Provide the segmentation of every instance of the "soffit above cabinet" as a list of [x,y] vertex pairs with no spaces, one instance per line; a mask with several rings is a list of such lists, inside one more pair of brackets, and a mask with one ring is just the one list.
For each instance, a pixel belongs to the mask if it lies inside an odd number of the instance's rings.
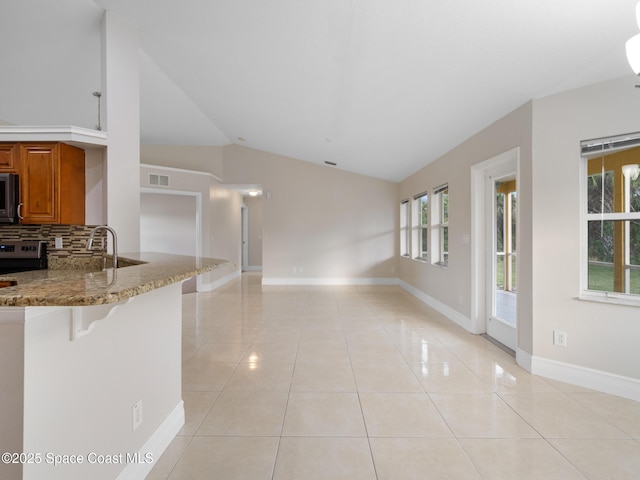
[[0,141],[7,142],[62,142],[83,148],[83,149],[105,147],[107,146],[107,132],[73,126],[24,126],[4,125],[0,127]]

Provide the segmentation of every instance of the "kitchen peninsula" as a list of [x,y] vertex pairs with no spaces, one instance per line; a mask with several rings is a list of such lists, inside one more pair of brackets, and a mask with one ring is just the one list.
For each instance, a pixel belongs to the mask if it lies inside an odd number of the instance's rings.
[[15,462],[0,462],[0,477],[4,479],[131,479],[144,477],[184,423],[184,410],[181,395],[181,281],[229,264],[223,260],[151,253],[121,254],[125,267],[94,272],[75,270],[41,270],[0,276],[0,281],[17,284],[0,289],[0,452],[16,453]]

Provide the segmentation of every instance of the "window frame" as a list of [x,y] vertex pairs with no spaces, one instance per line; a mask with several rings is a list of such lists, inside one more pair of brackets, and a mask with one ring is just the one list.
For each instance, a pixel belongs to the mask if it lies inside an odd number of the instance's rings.
[[[431,223],[431,263],[436,266],[444,268],[448,268],[449,260],[449,218],[450,214],[449,201],[449,185],[447,183],[433,189],[432,198]],[[445,203],[444,194],[447,198]]]
[[399,238],[400,244],[400,256],[406,258],[410,258],[411,254],[410,243],[410,232],[411,212],[409,199],[405,199],[400,202],[400,234]]
[[[411,208],[411,223],[412,227],[411,244],[411,258],[416,261],[429,263],[429,217],[431,216],[429,200],[429,193],[425,191],[419,194],[413,196]],[[423,224],[422,203],[426,203],[427,220]],[[427,249],[423,252],[424,238],[427,242]],[[422,202],[423,197],[427,200]]]

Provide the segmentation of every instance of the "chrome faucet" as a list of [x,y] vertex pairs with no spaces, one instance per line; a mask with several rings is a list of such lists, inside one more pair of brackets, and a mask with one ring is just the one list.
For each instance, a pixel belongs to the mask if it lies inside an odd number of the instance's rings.
[[[112,265],[114,269],[118,267],[117,242],[117,235],[114,229],[106,225],[100,225],[93,228],[87,241],[86,248],[88,250],[92,250],[93,242],[96,233],[102,230],[109,231],[112,235],[113,240],[112,253]],[[104,248],[104,254],[106,254],[106,247],[102,247]]]

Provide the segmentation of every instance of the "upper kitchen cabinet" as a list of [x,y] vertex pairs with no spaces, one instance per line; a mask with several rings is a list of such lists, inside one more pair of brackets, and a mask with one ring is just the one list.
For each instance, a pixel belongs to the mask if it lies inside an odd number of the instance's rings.
[[62,143],[20,143],[18,147],[15,172],[19,173],[21,206],[20,210],[21,224],[85,224],[85,150]]
[[11,144],[0,144],[0,173],[16,173],[17,164],[16,166],[18,152],[18,146]]

